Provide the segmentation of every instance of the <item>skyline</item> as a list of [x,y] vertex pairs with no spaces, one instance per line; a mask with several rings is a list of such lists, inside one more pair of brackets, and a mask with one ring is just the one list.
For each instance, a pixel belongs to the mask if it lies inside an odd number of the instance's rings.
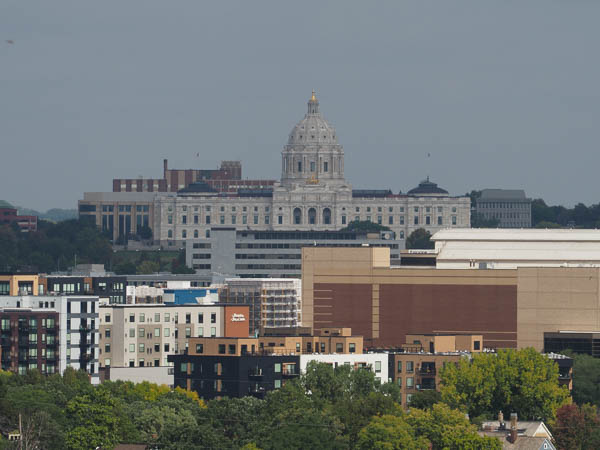
[[599,203],[592,182],[600,158],[595,150],[600,134],[595,124],[600,116],[600,65],[593,56],[600,33],[595,24],[600,5],[588,1],[576,5],[541,2],[485,5],[461,0],[450,4],[427,2],[371,5],[303,3],[304,9],[272,2],[205,5],[183,0],[175,7],[156,1],[144,2],[144,9],[109,1],[97,6],[59,0],[53,3],[8,1],[0,10],[0,82],[3,101],[0,110],[0,147],[9,168],[0,181],[1,198],[20,206],[44,211],[50,208],[75,208],[84,191],[111,191],[112,178],[160,177],[165,157],[172,168],[216,168],[221,160],[242,160],[244,178],[280,179],[280,154],[292,127],[302,118],[312,89],[316,90],[324,117],[335,127],[346,154],[346,177],[355,189],[372,188],[406,192],[428,176],[454,196],[482,188],[524,189],[530,198],[544,198],[548,204]]

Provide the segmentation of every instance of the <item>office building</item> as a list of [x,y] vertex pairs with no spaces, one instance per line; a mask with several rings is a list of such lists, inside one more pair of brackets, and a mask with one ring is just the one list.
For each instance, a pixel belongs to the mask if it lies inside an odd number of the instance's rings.
[[212,228],[209,238],[200,240],[187,240],[186,245],[186,265],[195,269],[198,276],[211,277],[214,282],[221,282],[224,278],[237,276],[243,278],[299,278],[301,274],[301,249],[306,246],[329,247],[361,247],[365,246],[390,248],[393,263],[400,264],[400,250],[404,248],[404,240],[396,240],[392,232],[371,233],[347,231],[268,231],[236,230],[232,228]]
[[16,207],[15,208],[6,201],[0,200],[0,226],[5,225],[16,224],[21,232],[37,231],[37,227],[38,217],[29,215],[18,215]]
[[476,199],[475,212],[479,217],[485,220],[496,220],[499,228],[529,228],[532,226],[531,199],[526,197],[525,192],[521,190],[491,189],[482,189],[481,196]]

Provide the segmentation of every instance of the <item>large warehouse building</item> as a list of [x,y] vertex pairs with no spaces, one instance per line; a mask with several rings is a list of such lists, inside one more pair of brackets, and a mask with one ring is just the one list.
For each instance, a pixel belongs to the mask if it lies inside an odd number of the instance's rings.
[[554,351],[569,346],[569,339],[579,339],[582,332],[587,336],[600,329],[600,267],[520,267],[513,269],[487,269],[469,268],[462,270],[423,268],[391,267],[388,248],[319,248],[309,247],[303,249],[302,257],[303,325],[311,327],[317,332],[324,327],[348,326],[364,337],[367,347],[394,347],[404,342],[407,334],[430,333],[482,334],[485,347],[502,348],[533,347],[540,351],[552,343]]

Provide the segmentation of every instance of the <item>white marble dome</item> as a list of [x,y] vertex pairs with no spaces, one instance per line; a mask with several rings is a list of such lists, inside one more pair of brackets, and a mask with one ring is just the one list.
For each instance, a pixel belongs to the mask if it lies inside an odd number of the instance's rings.
[[297,123],[290,133],[288,141],[288,146],[325,145],[338,145],[338,142],[335,129],[321,114],[319,110],[319,104],[314,92],[308,103],[308,111],[304,118]]

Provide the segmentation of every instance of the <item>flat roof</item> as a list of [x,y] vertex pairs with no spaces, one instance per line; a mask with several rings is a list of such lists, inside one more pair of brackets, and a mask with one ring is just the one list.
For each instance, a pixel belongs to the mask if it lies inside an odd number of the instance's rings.
[[430,238],[434,241],[542,241],[573,242],[577,241],[586,242],[600,242],[600,230],[594,229],[511,229],[489,228],[456,228],[452,229],[444,229],[437,232]]

